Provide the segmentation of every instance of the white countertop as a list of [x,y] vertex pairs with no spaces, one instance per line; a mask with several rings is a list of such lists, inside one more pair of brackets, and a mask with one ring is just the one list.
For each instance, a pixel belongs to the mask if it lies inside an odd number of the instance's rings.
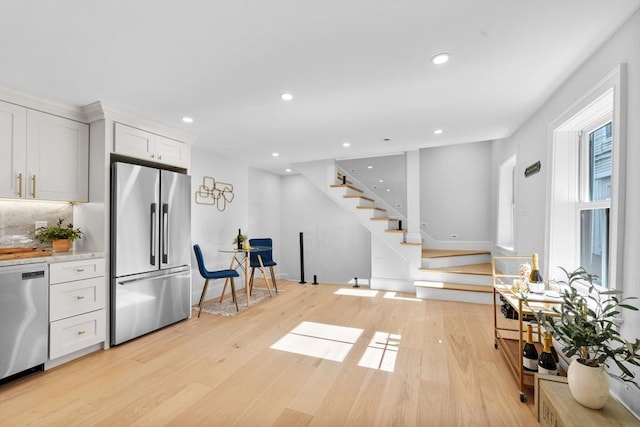
[[48,263],[52,263],[77,260],[91,258],[101,258],[105,256],[105,252],[77,251],[71,251],[63,253],[54,252],[49,256],[29,258],[25,258],[6,260],[0,260],[0,267],[7,266],[20,265],[45,262]]

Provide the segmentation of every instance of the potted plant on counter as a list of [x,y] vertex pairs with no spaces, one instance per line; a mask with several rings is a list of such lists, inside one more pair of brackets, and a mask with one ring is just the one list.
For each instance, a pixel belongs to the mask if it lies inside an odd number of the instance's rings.
[[[612,290],[599,291],[592,282],[598,277],[588,272],[581,267],[571,272],[561,268],[567,279],[560,282],[562,304],[552,308],[556,317],[539,312],[535,315],[543,327],[552,334],[562,347],[562,352],[571,359],[567,373],[569,388],[573,397],[584,406],[594,409],[600,409],[605,405],[609,397],[609,375],[639,387],[634,380],[635,376],[629,365],[640,366],[640,340],[628,341],[620,336],[616,322],[616,317],[622,309],[638,311],[637,307],[626,303],[636,297],[619,298],[620,291]],[[617,367],[622,374],[616,375],[606,372],[605,367],[611,367],[611,363]],[[575,287],[580,282],[588,287],[588,293],[582,293]]]
[[35,237],[43,243],[47,243],[51,242],[55,252],[67,252],[70,248],[73,241],[82,237],[82,231],[78,228],[74,228],[72,223],[70,223],[65,226],[62,225],[64,221],[63,219],[58,219],[56,226],[39,227],[36,231]]

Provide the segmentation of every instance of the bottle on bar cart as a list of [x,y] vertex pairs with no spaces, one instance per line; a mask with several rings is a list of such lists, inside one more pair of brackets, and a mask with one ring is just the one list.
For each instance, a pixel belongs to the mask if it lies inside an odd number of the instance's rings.
[[539,270],[539,262],[537,253],[532,253],[532,268],[531,272],[529,276],[529,287],[531,292],[537,294],[543,294],[545,290],[544,281],[542,276]]
[[522,363],[525,370],[534,372],[538,371],[538,353],[533,342],[533,329],[531,324],[527,324],[527,336],[526,341],[523,347]]
[[543,336],[543,350],[539,358],[538,363],[538,372],[542,374],[553,375],[558,375],[557,365],[552,352],[551,336],[545,332]]

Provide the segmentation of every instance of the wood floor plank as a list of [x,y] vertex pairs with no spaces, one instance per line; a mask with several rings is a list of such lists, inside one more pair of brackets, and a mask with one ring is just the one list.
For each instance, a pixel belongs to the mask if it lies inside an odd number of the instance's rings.
[[[0,426],[48,425],[57,426],[169,425],[305,426],[352,425],[356,426],[453,425],[536,425],[531,402],[519,403],[517,384],[499,352],[493,348],[492,315],[490,306],[441,301],[414,301],[411,294],[397,294],[395,298],[386,298],[382,291],[371,297],[335,293],[353,293],[354,288],[329,285],[303,285],[293,282],[279,281],[280,294],[235,316],[225,317],[205,313],[108,350],[97,352],[53,369],[0,385]],[[349,348],[343,360],[333,361],[301,354],[305,349],[276,350],[270,347],[303,322],[311,322],[332,327],[356,328],[361,331],[355,342],[341,343]],[[389,371],[380,370],[382,355],[392,351],[395,345],[397,356]],[[342,338],[308,337],[316,345]]]
[[303,427],[308,426],[312,418],[309,414],[302,413],[289,409],[285,409],[277,420],[273,423],[272,427]]

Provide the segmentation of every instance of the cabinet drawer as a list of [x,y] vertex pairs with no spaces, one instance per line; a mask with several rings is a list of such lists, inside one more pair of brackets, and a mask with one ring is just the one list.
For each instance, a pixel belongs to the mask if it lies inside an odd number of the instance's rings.
[[105,308],[105,277],[98,277],[82,280],[58,284],[50,286],[50,307],[49,311],[50,321],[54,321],[92,311]]
[[50,284],[55,284],[59,283],[86,279],[95,277],[104,276],[105,272],[105,267],[104,258],[88,259],[50,264],[49,281]]
[[50,323],[50,335],[49,358],[54,359],[90,346],[105,341],[105,323],[106,311],[104,309],[57,321]]

